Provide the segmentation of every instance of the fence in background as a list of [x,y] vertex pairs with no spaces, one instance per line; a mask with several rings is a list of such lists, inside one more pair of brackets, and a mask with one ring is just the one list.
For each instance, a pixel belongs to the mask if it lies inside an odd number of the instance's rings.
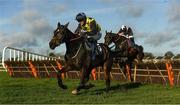
[[9,62],[13,61],[11,62],[23,61],[21,62],[26,61],[42,61],[40,60],[54,61],[59,58],[51,57],[35,53],[29,52],[30,51],[21,50],[16,48],[10,47],[6,46],[8,47],[4,47],[2,55],[2,65],[5,69],[7,72],[7,67],[5,65],[5,61],[11,61]]
[[[24,78],[31,77],[39,78],[42,77],[56,77],[56,72],[62,68],[62,61],[57,57],[51,57],[39,54],[26,51],[11,47],[6,47],[3,49],[2,60],[2,67],[5,69],[0,69],[0,71],[8,71],[9,75],[12,77],[26,77]],[[65,75],[63,74],[62,74],[63,76]]]
[[[8,71],[10,76],[15,77],[33,77],[37,78],[44,77],[55,77],[56,75],[57,70],[60,70],[64,64],[64,61],[60,60],[61,59],[46,56],[18,49],[10,47],[5,47],[3,51],[3,53],[2,64],[6,71]],[[166,84],[165,85],[169,84],[172,86],[176,85],[180,85],[180,59],[174,58],[174,57],[167,59],[165,59],[165,57],[160,58],[158,57],[153,58],[155,59],[146,58],[141,62],[135,62],[134,61],[131,78],[132,77],[134,82],[156,83]],[[128,76],[128,74],[124,74],[123,69],[119,67],[118,63],[114,63],[113,66],[111,74],[111,79],[113,80],[117,80],[126,81]],[[104,79],[104,75],[103,71],[101,67],[98,67],[95,73],[94,71],[92,72],[96,75],[92,75],[94,80],[95,79],[99,80]],[[70,78],[79,78],[81,74],[79,71],[78,71],[73,70],[65,74],[63,74],[63,77]]]

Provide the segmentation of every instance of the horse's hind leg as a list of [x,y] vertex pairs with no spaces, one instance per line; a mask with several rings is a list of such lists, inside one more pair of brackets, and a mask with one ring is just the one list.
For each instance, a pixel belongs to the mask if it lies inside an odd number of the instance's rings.
[[126,69],[128,77],[128,79],[131,83],[133,80],[131,75],[132,73],[132,61],[128,61],[126,65]]
[[142,46],[138,46],[138,54],[136,56],[137,59],[141,61],[142,61],[142,60],[144,56],[143,47]]

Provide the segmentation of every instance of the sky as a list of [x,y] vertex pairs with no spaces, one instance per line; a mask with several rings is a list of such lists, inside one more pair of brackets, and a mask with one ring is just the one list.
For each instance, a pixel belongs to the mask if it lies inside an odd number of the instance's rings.
[[51,52],[64,53],[66,49],[64,45],[57,47],[54,51],[50,50],[49,45],[49,41],[51,40],[53,33],[57,26],[57,23],[65,24],[70,21],[68,28],[73,31],[75,30],[78,24],[74,17],[80,12],[84,12],[87,16],[92,17],[99,23],[102,29],[102,33],[103,35],[99,42],[104,42],[105,31],[111,31],[115,33],[120,29],[121,25],[126,25],[132,28],[134,33],[135,41],[138,45],[142,45],[144,47],[144,51],[153,53],[155,55],[164,55],[168,51],[172,51],[175,55],[180,53],[180,0],[0,0],[0,49],[2,50],[5,46],[9,46],[22,49],[26,49],[32,52],[46,54],[47,52]]

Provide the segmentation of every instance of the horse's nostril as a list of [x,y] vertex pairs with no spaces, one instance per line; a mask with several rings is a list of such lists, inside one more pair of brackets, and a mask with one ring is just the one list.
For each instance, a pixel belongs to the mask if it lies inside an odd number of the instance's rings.
[[55,48],[55,46],[50,45],[50,47],[53,51]]
[[53,50],[55,48],[52,43],[51,41],[49,44],[49,47]]

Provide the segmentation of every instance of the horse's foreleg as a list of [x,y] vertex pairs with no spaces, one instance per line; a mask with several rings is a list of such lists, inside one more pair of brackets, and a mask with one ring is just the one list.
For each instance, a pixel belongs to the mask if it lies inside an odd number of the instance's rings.
[[104,68],[104,75],[106,82],[106,92],[109,92],[110,86],[110,74],[107,69],[108,68]]
[[80,81],[80,83],[76,89],[72,91],[72,94],[77,95],[80,90],[82,89],[86,89],[86,85],[84,85],[88,82],[90,73],[92,69],[82,69],[82,73]]
[[77,90],[84,89],[86,88],[85,84],[89,81],[89,77],[92,69],[83,69],[82,72],[82,76],[81,77],[79,87],[78,85]]
[[125,64],[122,68],[123,69],[123,73],[126,77],[127,79],[127,74],[126,76],[127,72]]
[[65,68],[63,68],[57,72],[58,85],[60,87],[63,89],[67,89],[67,86],[63,84],[62,77],[62,75],[61,74],[65,72]]
[[128,80],[131,81],[131,78],[130,69],[129,65],[126,64],[126,68]]
[[112,65],[112,62],[108,62],[110,63],[105,63],[103,69],[104,67],[104,75],[106,82],[106,92],[109,92],[110,88],[110,73]]
[[128,77],[128,79],[131,83],[133,81],[131,75],[132,69],[131,71],[132,66],[131,68],[132,65],[130,64],[126,64],[126,69]]

